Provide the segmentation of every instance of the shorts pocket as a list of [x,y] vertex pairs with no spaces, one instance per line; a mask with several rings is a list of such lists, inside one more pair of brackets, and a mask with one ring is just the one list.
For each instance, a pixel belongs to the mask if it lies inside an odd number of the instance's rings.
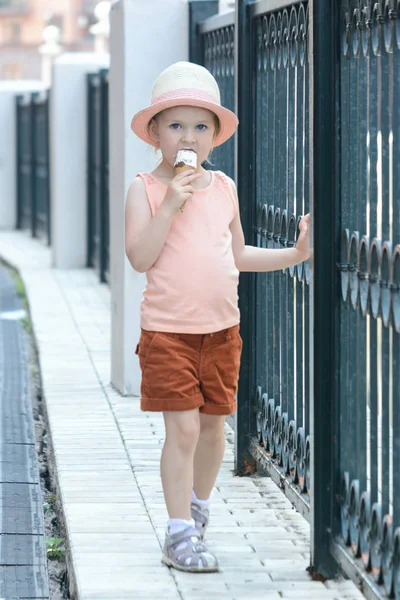
[[148,360],[157,344],[157,340],[159,336],[158,332],[151,332],[142,330],[142,331],[137,349],[137,353],[139,357],[140,368],[143,374],[146,367]]
[[239,327],[232,332],[231,336],[227,338],[227,340],[228,344],[235,348],[239,347],[241,353],[243,345],[243,341],[240,332]]
[[220,344],[212,348],[212,362],[209,369],[213,368],[217,370],[223,380],[227,376],[229,380],[231,370],[234,373],[239,371],[243,342],[243,341],[238,328],[236,331],[232,332],[232,335],[226,339]]

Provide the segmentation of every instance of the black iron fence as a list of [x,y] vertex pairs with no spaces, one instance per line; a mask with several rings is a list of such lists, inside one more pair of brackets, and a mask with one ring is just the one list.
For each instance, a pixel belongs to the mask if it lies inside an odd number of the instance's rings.
[[87,79],[87,112],[88,132],[87,161],[88,175],[87,179],[88,183],[87,193],[88,203],[88,234],[87,265],[96,269],[99,273],[101,281],[108,281],[109,275],[109,140],[108,125],[109,121],[108,114],[108,69],[101,69],[98,73],[88,74]]
[[[215,77],[219,85],[221,93],[221,101],[223,105],[233,111],[235,110],[234,74],[235,70],[234,61],[234,13],[227,13],[222,15],[218,15],[209,19],[201,24],[200,31],[203,55],[203,64]],[[232,138],[224,144],[213,151],[211,161],[211,168],[217,167],[231,177],[234,177],[234,139]]]
[[[308,16],[307,5],[300,3],[290,9],[266,13],[262,4],[251,6],[253,62],[253,118],[255,170],[253,189],[253,202],[256,207],[255,244],[261,247],[271,248],[295,246],[299,217],[309,212],[308,157],[308,68],[307,45]],[[254,411],[257,417],[257,441],[252,444],[252,453],[279,483],[281,476],[288,476],[291,483],[297,485],[297,493],[291,500],[299,499],[302,503],[299,507],[304,514],[308,513],[309,469],[309,373],[308,369],[309,343],[309,293],[310,269],[308,262],[295,267],[271,274],[256,274],[255,279],[257,301],[255,311],[257,343],[255,351],[255,380],[257,389],[254,401]]]
[[342,542],[335,547],[335,553],[340,561],[344,544],[351,547],[354,555],[370,573],[376,584],[383,584],[388,597],[400,598],[400,316],[399,308],[400,272],[400,8],[400,2],[348,2],[342,2],[340,21],[340,115],[342,126],[340,149],[341,213],[340,277],[341,301],[339,305],[340,380],[341,418],[340,457]]
[[49,91],[43,91],[18,95],[16,100],[17,122],[17,228],[22,229],[29,229],[34,237],[38,237],[51,244],[50,219],[50,181],[49,158]]
[[210,18],[197,27],[197,45],[191,57],[209,68],[220,84],[224,104],[237,110],[240,122],[235,160],[232,143],[214,151],[214,164],[236,178],[241,200],[241,215],[247,243],[263,247],[283,247],[295,245],[299,217],[311,209],[314,234],[314,268],[308,262],[273,274],[242,274],[240,286],[241,330],[244,339],[237,420],[236,467],[241,475],[257,465],[269,474],[313,526],[311,566],[313,574],[331,576],[339,567],[360,583],[367,598],[400,598],[400,114],[400,1],[321,0],[317,3],[264,0],[255,2],[239,1],[236,13]]
[[[16,98],[17,126],[16,130],[17,144],[17,228],[30,230],[32,236],[40,238],[51,244],[50,198],[49,131],[49,91],[20,94]],[[108,69],[102,69],[98,72],[87,76],[87,116],[88,120],[87,145],[87,199],[88,221],[87,266],[97,269],[101,281],[108,281],[109,265],[109,143],[108,120]]]

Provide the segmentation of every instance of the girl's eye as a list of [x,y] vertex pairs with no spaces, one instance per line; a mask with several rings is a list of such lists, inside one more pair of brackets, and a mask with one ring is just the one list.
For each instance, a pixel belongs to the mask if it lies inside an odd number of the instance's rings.
[[177,123],[174,123],[170,125],[171,128],[175,130],[176,130],[181,126]]
[[196,127],[200,130],[198,131],[203,131],[208,128],[207,127],[207,126],[203,124],[200,124]]

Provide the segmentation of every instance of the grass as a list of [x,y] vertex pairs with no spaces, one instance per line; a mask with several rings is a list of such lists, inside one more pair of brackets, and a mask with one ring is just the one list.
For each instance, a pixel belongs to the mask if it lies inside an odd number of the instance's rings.
[[28,311],[28,304],[26,290],[22,279],[18,272],[11,270],[11,273],[13,277],[16,290],[18,297],[21,298],[23,306],[26,311]]
[[31,321],[29,317],[27,316],[26,316],[21,319],[21,322],[26,332],[30,335],[34,334],[33,333]]
[[21,298],[26,298],[26,292],[24,284],[22,279],[19,275],[15,273],[13,274],[15,286],[16,287],[17,295]]
[[57,560],[64,557],[65,553],[64,538],[53,537],[45,540],[47,552],[47,556],[49,560]]
[[55,512],[55,507],[56,495],[54,494],[50,494],[48,497],[48,502],[44,503],[43,506],[44,512],[47,513],[48,511],[52,511]]
[[14,281],[14,285],[18,296],[21,300],[23,305],[23,307],[28,313],[28,301],[25,286],[21,277],[18,271],[13,267],[7,263],[0,260],[1,264],[6,268],[12,277]]
[[39,373],[39,371],[38,366],[34,363],[30,362],[32,363],[29,363],[29,370],[30,374],[32,377],[36,377]]

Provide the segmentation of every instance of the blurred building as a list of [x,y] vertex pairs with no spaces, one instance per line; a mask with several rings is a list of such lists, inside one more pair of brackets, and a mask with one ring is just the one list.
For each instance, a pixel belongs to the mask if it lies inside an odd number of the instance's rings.
[[[0,80],[19,79],[41,79],[41,56],[38,49],[43,43],[43,29],[51,24],[58,27],[61,33],[60,44],[63,51],[91,51],[95,50],[94,37],[88,30],[97,20],[94,14],[94,9],[99,0],[0,0]],[[219,12],[233,9],[235,5],[235,0],[219,0]]]
[[49,25],[56,25],[60,30],[60,41],[63,51],[94,51],[94,39],[88,28],[96,22],[93,9],[99,0],[0,0],[0,79],[39,79],[41,75],[41,58],[38,49],[43,43],[43,29]]

